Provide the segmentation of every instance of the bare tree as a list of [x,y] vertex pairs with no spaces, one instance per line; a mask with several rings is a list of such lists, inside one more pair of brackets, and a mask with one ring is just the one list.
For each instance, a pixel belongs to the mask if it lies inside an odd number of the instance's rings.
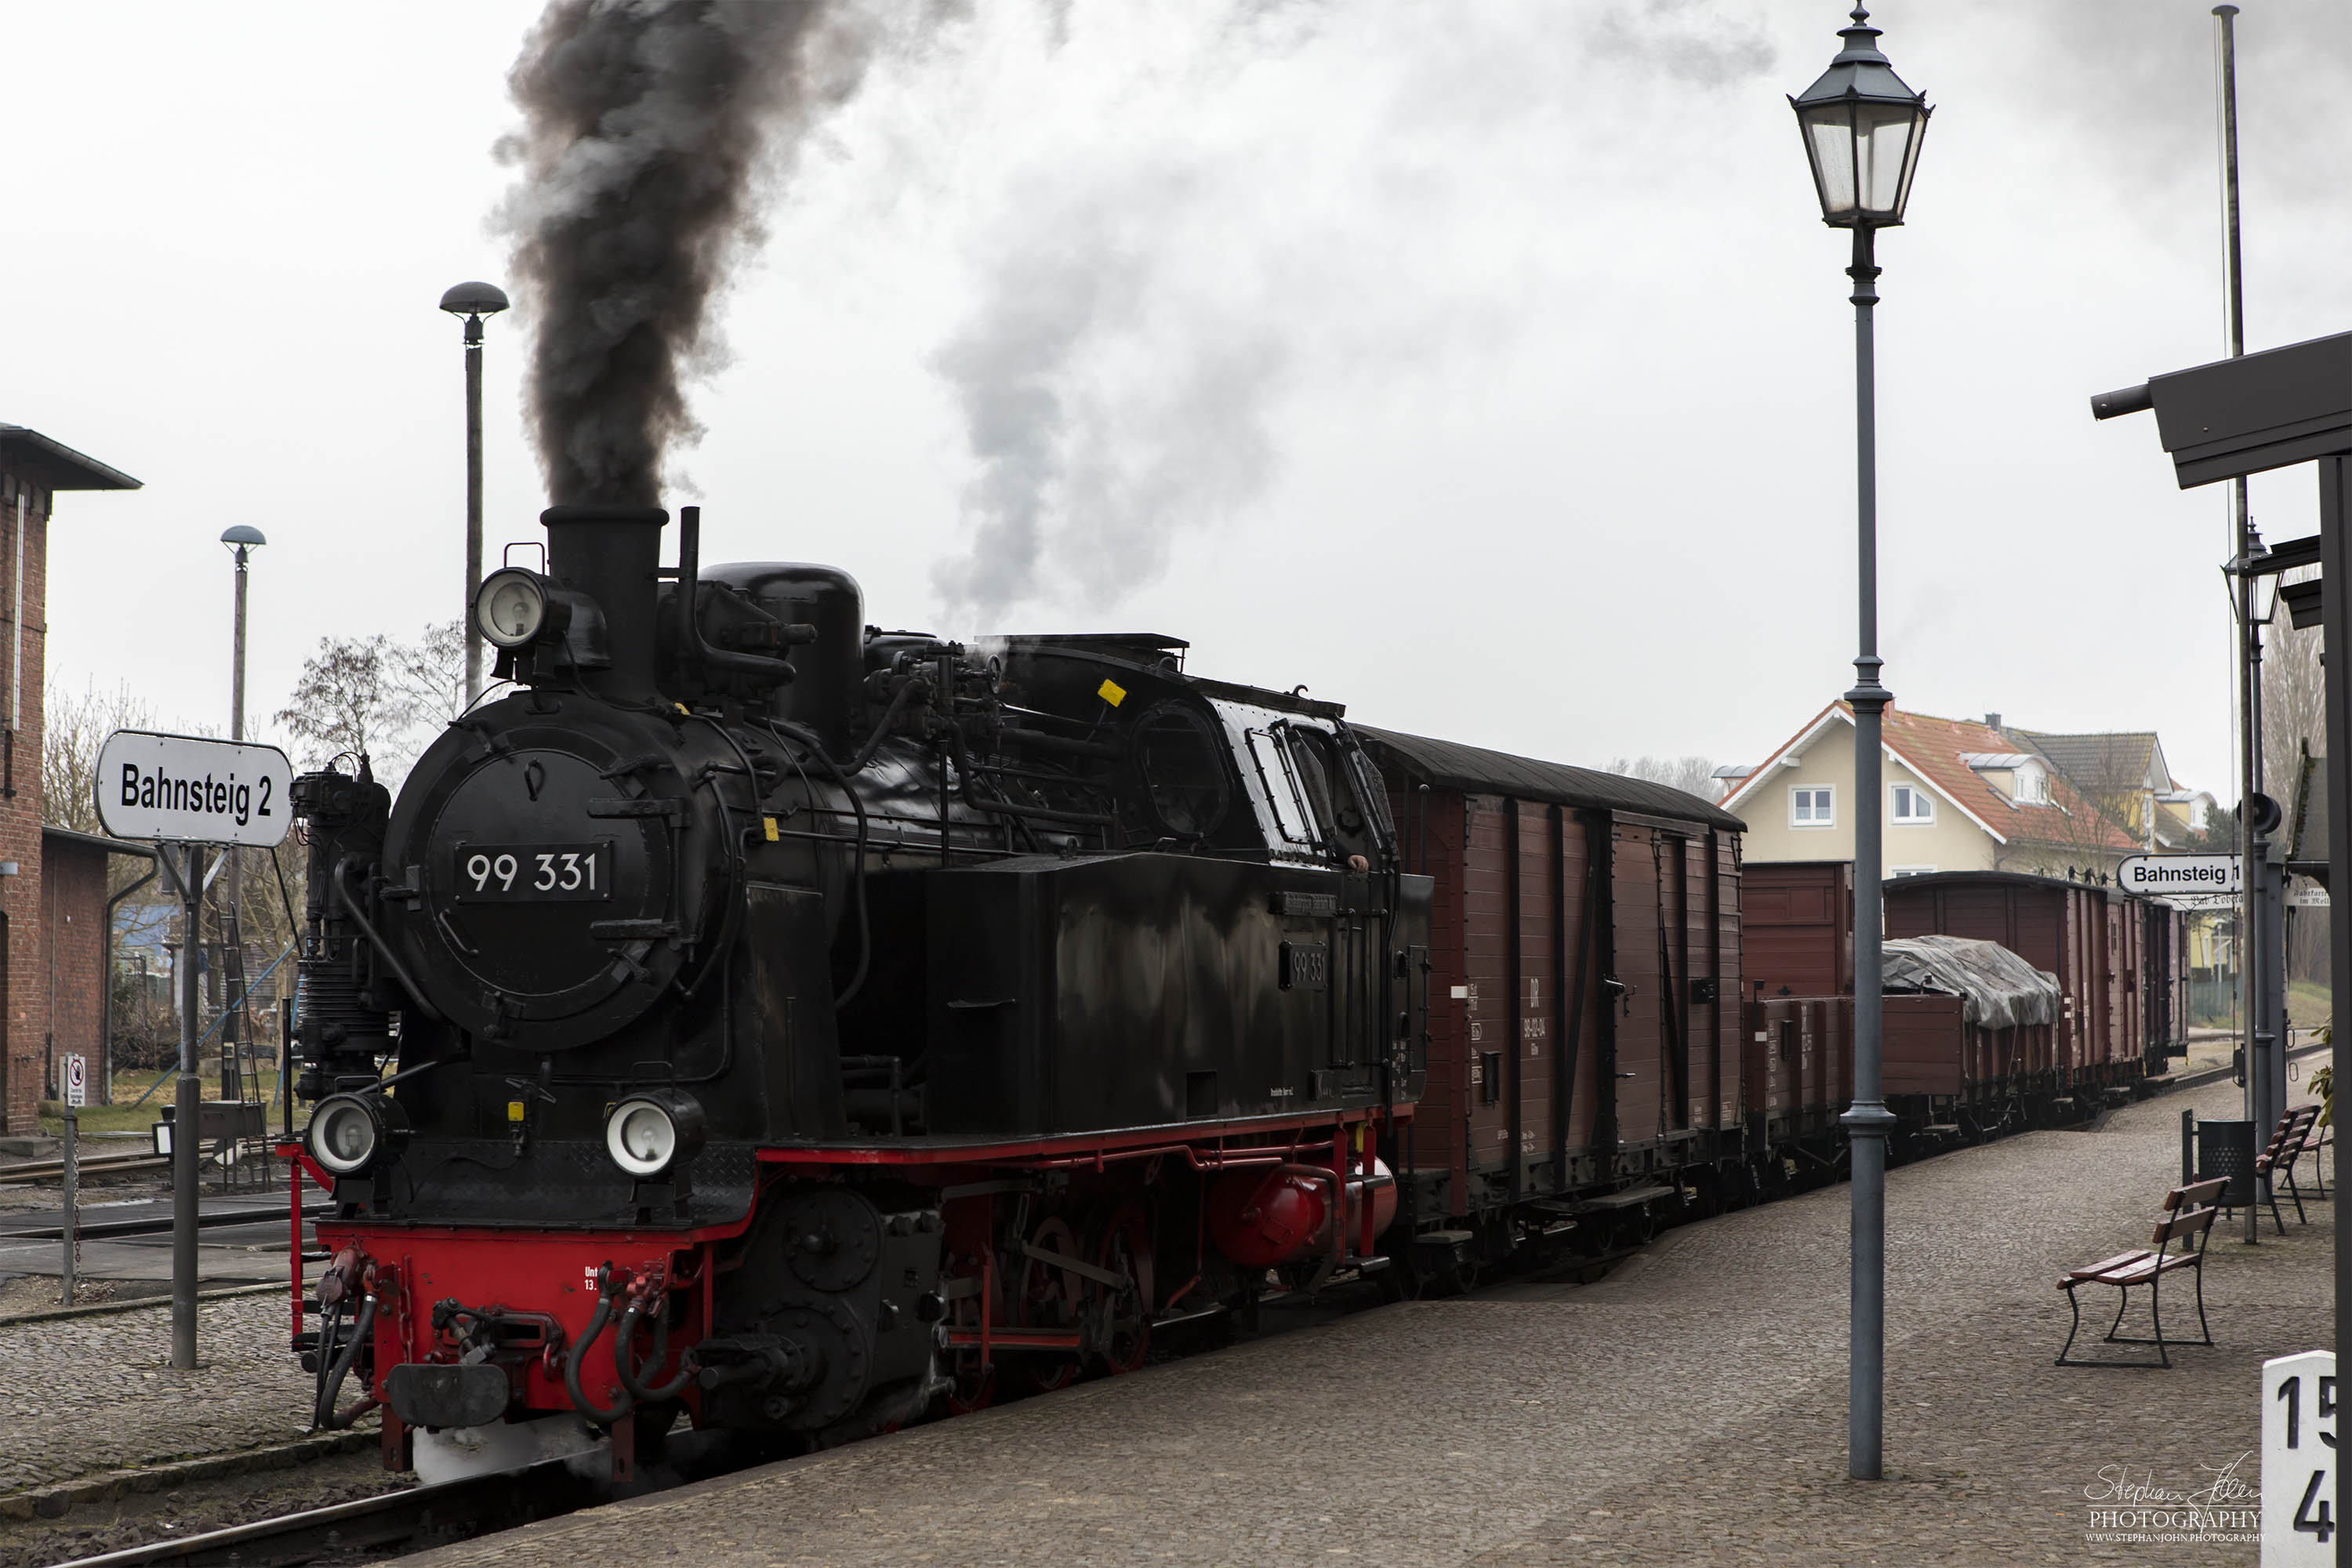
[[1714,763],[1705,756],[1690,754],[1676,758],[1661,758],[1645,755],[1637,759],[1615,758],[1606,767],[1608,773],[1660,784],[1712,802],[1722,793],[1713,774]]
[[107,737],[119,729],[152,729],[159,723],[152,707],[132,696],[126,684],[107,694],[91,684],[78,694],[68,693],[52,685],[45,694],[42,768],[44,821],[49,826],[96,835],[104,832],[96,809],[95,790],[98,754]]
[[368,755],[376,775],[393,785],[436,730],[463,707],[463,646],[462,627],[452,622],[427,626],[418,643],[401,643],[382,633],[369,637],[322,638],[317,652],[307,660],[289,702],[275,718],[302,746],[305,763],[316,767],[341,755]]

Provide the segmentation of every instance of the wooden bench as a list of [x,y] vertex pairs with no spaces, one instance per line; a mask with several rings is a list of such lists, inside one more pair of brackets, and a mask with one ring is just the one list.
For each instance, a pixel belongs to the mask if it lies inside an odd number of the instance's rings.
[[2268,1200],[2279,1235],[2285,1235],[2282,1214],[2276,1201],[2276,1178],[2284,1174],[2298,1210],[2298,1223],[2308,1223],[2294,1167],[2308,1143],[2320,1112],[2320,1106],[2315,1104],[2287,1110],[2280,1122],[2267,1149],[2255,1160],[2255,1176],[2273,1178]]
[[[2227,1185],[2227,1178],[2216,1178],[2174,1189],[2167,1194],[2148,1247],[2132,1250],[2071,1271],[2057,1283],[2067,1297],[2073,1319],[2068,1338],[2056,1361],[2057,1365],[2141,1368],[2171,1365],[2168,1346],[2201,1342],[2166,1339],[2161,1326],[2160,1292],[2163,1275],[2187,1268],[2194,1275],[2202,1345],[2213,1345],[2201,1299],[2201,1268],[2207,1240],[2217,1213],[2213,1204]],[[2104,1340],[2116,1344],[2152,1344],[2158,1350],[2159,1362],[2071,1358],[2070,1350],[2082,1327],[2079,1289],[2087,1285],[2109,1285],[2119,1289],[2119,1310]],[[2134,1287],[2148,1288],[2153,1337],[2123,1336],[2118,1331]]]

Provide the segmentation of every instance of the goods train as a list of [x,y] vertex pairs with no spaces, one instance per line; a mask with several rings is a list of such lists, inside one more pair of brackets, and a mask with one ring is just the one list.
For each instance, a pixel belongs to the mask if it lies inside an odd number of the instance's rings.
[[1839,1076],[1781,1071],[1743,970],[1739,821],[1666,787],[1350,724],[1339,704],[1189,674],[1182,640],[1157,635],[1022,636],[967,645],[867,625],[859,586],[838,569],[782,562],[701,567],[698,510],[679,513],[675,565],[663,565],[664,510],[574,504],[547,510],[545,570],[494,573],[473,607],[506,685],[450,724],[392,798],[362,760],[296,782],[310,873],[293,1052],[311,1118],[293,1158],[297,1245],[305,1178],[332,1193],[295,1294],[294,1347],[313,1372],[319,1425],[382,1409],[386,1464],[407,1467],[415,1432],[583,1416],[605,1431],[622,1479],[680,1422],[818,1447],[1142,1362],[1172,1323],[1250,1310],[1265,1292],[1370,1279],[1394,1291],[1462,1288],[1503,1258],[1639,1240],[1654,1225],[1836,1169]]

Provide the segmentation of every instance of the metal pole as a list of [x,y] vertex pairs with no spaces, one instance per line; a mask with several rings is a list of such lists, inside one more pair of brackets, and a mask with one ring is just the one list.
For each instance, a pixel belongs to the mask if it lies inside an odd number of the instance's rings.
[[62,1227],[61,1305],[69,1307],[75,1304],[78,1267],[78,1110],[68,1092],[63,1112],[62,1188],[63,1219]]
[[1856,339],[1859,648],[1854,688],[1845,695],[1854,715],[1854,938],[1855,993],[1854,1079],[1853,1104],[1841,1119],[1849,1135],[1852,1169],[1849,1433],[1851,1479],[1877,1480],[1882,1476],[1884,1352],[1885,1176],[1887,1131],[1895,1120],[1882,1102],[1882,935],[1881,716],[1892,699],[1878,679],[1882,663],[1876,653],[1876,559],[1874,311],[1876,300],[1873,228],[1857,220],[1852,268]]
[[[203,886],[203,849],[193,844],[185,847],[184,874],[181,883],[185,925],[179,955],[182,1000],[180,1068],[176,1081],[173,1138],[173,1202],[172,1318],[172,1365],[178,1370],[194,1370],[197,1364],[196,1300],[197,1278],[198,1154],[201,1089],[196,1066],[198,999],[197,960]],[[169,847],[158,846],[159,858],[168,859]]]
[[466,699],[469,705],[479,697],[482,686],[483,637],[473,612],[482,580],[483,527],[482,358],[482,316],[471,314],[465,319],[465,340],[467,485],[467,530],[465,605],[461,618],[465,630],[466,667]]
[[[235,552],[231,741],[244,740],[249,547],[240,543]],[[242,941],[241,875],[243,856],[237,848],[225,848],[226,902],[229,919],[223,935],[226,940]],[[236,1018],[225,1018],[221,1026],[225,1057],[236,1062],[239,1071],[235,1098],[242,1098],[242,1069],[245,1052],[249,1044],[237,1026],[242,1022],[242,1011],[224,992],[224,1001],[229,1009],[239,1013]],[[223,1100],[232,1098],[232,1085],[225,1071],[222,1087]]]
[[[2324,647],[2352,649],[2352,516],[2347,516],[2347,496],[2352,494],[2352,456],[2336,455],[2318,458]],[[2352,685],[2340,660],[2327,665],[2325,685],[2327,808],[2330,821],[2352,823]],[[2337,1087],[2352,1083],[2352,919],[2332,914],[2328,930],[2332,994],[2332,1079]],[[2335,1204],[2333,1344],[2352,1346],[2352,1318],[2347,1318],[2347,1304],[2352,1301],[2352,1203],[2340,1196]],[[2333,832],[2329,837],[2330,889],[2352,888],[2352,833]],[[2352,1531],[2336,1530],[2337,1562],[2352,1554]],[[2335,1129],[2339,1151],[2347,1129],[2339,1117]]]
[[[2260,701],[2257,632],[2252,618],[2253,594],[2252,578],[2241,573],[2236,581],[2235,617],[2241,796],[2239,845],[2242,871],[2240,904],[2238,970],[2240,1051],[2245,1066],[2244,1114],[2254,1125],[2256,1147],[2264,1143],[2263,1108],[2267,1101],[2263,1082],[2269,1064],[2263,1059],[2260,983],[2263,968],[2255,865],[2262,839],[2253,830],[2252,798],[2261,788],[2258,731]],[[2240,7],[2224,3],[2211,10],[2218,22],[2217,60],[2225,279],[2225,347],[2228,357],[2241,357],[2244,351],[2242,277],[2234,57],[2234,18]],[[2231,486],[2231,551],[2242,562],[2254,553],[2246,479],[2239,476]],[[2260,1222],[2251,1207],[2245,1216],[2245,1242],[2258,1243]]]

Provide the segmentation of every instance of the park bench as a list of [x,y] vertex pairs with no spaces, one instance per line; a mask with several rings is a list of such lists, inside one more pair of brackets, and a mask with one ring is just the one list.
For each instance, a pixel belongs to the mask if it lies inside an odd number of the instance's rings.
[[2285,1235],[2282,1214],[2276,1201],[2277,1177],[2284,1176],[2297,1207],[2299,1223],[2308,1223],[2294,1173],[2295,1164],[2315,1136],[2320,1106],[2314,1104],[2288,1110],[2283,1117],[2267,1149],[2255,1160],[2255,1176],[2273,1178],[2268,1200],[2279,1235]]
[[[2217,1212],[2212,1204],[2227,1184],[2227,1178],[2216,1178],[2172,1189],[2167,1195],[2148,1247],[2135,1249],[2070,1272],[2057,1283],[2067,1298],[2074,1321],[2055,1364],[2074,1366],[2131,1367],[2170,1366],[2168,1345],[2198,1342],[2166,1339],[2161,1326],[2160,1292],[2163,1275],[2186,1269],[2193,1273],[2203,1345],[2213,1345],[2202,1302],[2201,1268],[2207,1240]],[[2153,1345],[2158,1350],[2159,1361],[2074,1359],[2069,1353],[2081,1327],[2080,1289],[2092,1285],[2112,1286],[2119,1290],[2116,1318],[2105,1337],[2106,1343]],[[2117,1333],[2135,1286],[2148,1289],[2153,1337],[2126,1336]]]

